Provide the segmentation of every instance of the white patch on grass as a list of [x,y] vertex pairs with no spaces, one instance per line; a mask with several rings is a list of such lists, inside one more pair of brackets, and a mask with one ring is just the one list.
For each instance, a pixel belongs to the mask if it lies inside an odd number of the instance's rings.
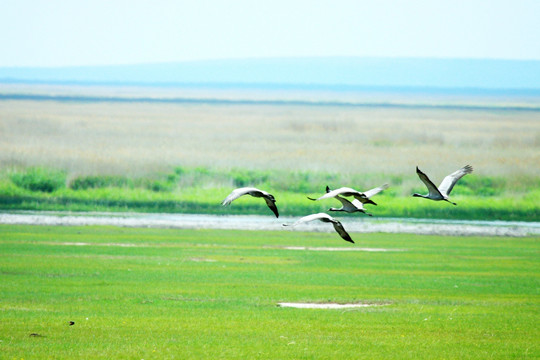
[[332,303],[284,303],[278,303],[278,306],[283,307],[295,308],[310,309],[336,309],[359,308],[370,307],[381,306],[385,304],[379,304],[357,303],[344,304]]
[[0,311],[21,311],[30,312],[35,311],[52,312],[56,312],[56,311],[40,308],[32,308],[22,307],[10,306],[6,306],[8,307],[4,307],[0,308]]
[[215,262],[217,261],[213,259],[203,258],[189,258],[190,261],[199,262]]
[[353,251],[376,252],[400,251],[406,251],[402,249],[395,249],[373,248],[369,248],[347,247],[315,247],[293,246],[286,246],[280,248],[290,250],[296,250],[319,251]]
[[143,244],[121,243],[95,243],[73,242],[63,242],[61,243],[48,243],[48,245],[53,245],[74,246],[98,246],[117,247],[146,247],[148,246]]

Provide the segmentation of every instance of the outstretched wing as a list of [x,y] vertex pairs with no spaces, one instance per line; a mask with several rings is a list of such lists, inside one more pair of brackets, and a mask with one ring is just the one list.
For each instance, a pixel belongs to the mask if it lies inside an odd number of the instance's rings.
[[[336,195],[335,198],[336,199],[341,202],[342,206],[344,211],[353,211],[355,210],[355,206],[348,200],[338,195]],[[326,192],[328,193],[332,191],[329,187],[330,186],[326,186]]]
[[[306,197],[310,200],[315,201],[322,199],[321,198],[317,198],[317,199],[309,197]],[[326,193],[329,193],[331,190],[327,184],[326,189]]]
[[275,204],[275,200],[274,200],[270,198],[265,196],[264,198],[266,203],[271,210],[272,210],[276,217],[277,219],[279,216],[279,215],[277,207]]
[[364,207],[362,203],[359,200],[355,199],[352,201],[352,205],[360,212],[362,212],[369,216],[374,216],[370,213],[366,212]]
[[457,181],[467,174],[472,173],[473,169],[471,165],[466,165],[466,166],[445,177],[441,183],[438,189],[441,193],[445,195],[449,195]]
[[248,193],[250,188],[239,188],[234,190],[220,203],[224,206],[231,204],[231,202]]
[[327,192],[327,193],[320,197],[315,200],[320,200],[330,198],[332,198],[336,196],[341,194],[341,189],[336,189],[338,190],[332,190]]
[[374,188],[364,192],[364,195],[368,198],[370,198],[375,195],[387,189],[390,186],[387,184],[383,184],[382,186]]
[[425,173],[423,173],[417,166],[416,168],[416,172],[421,180],[426,186],[429,192],[429,197],[433,199],[434,199],[438,198],[443,199],[444,197],[439,190],[428,177]]
[[367,197],[363,196],[356,196],[355,194],[354,198],[363,204],[370,204],[377,205],[377,203],[376,203]]
[[337,220],[332,221],[334,228],[338,233],[344,240],[349,242],[354,243],[350,236],[344,228],[342,224]]
[[323,218],[330,218],[330,216],[324,213],[316,213],[318,214],[313,214],[302,217],[292,224],[283,224],[283,226],[295,226],[302,223],[309,222],[315,220],[319,220]]
[[354,207],[350,201],[338,195],[336,195],[335,198],[336,199],[341,202],[344,208],[349,208],[353,209]]
[[[338,196],[344,194],[344,196],[352,196],[363,204],[369,204],[378,205],[368,198],[370,197],[365,194],[367,193],[362,193],[350,188],[341,187],[340,189],[332,190],[326,185],[326,194],[315,200],[318,200],[333,197],[337,198],[342,203],[345,208],[347,205],[343,200],[350,204],[349,200],[344,199]],[[309,198],[313,201],[314,199]],[[376,189],[371,189],[374,190]]]
[[354,243],[350,236],[343,227],[341,223],[333,218],[327,214],[323,213],[319,213],[315,214],[312,214],[301,218],[294,223],[290,225],[284,223],[283,226],[293,226],[297,225],[301,223],[309,222],[315,220],[320,220],[324,222],[332,222],[334,228],[343,239],[349,242]]
[[363,203],[356,199],[355,199],[351,202],[352,204],[352,205],[358,209],[364,209]]
[[357,191],[351,188],[346,187],[338,188],[340,189],[330,190],[327,186],[327,193],[320,197],[315,200],[319,200],[331,198],[335,197],[336,195],[347,196],[353,196],[356,198],[360,197],[364,197],[366,196],[362,193]]

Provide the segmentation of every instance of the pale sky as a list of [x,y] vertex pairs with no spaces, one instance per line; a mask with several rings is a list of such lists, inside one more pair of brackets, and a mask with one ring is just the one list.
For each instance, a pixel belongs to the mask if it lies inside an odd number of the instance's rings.
[[280,57],[332,56],[475,58],[540,60],[540,0],[445,0],[368,1],[338,0],[321,1],[311,0],[275,0],[267,1],[239,0],[218,1],[202,0],[179,1],[165,0],[96,0],[88,1],[66,0],[8,0],[0,2],[0,66],[45,66],[133,64],[214,59]]

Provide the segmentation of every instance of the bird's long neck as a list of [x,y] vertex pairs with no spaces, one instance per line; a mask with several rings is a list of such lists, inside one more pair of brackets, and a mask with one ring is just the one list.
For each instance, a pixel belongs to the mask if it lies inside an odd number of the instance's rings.
[[335,208],[331,207],[333,208],[329,208],[329,211],[344,211],[344,209],[342,208]]
[[416,197],[428,198],[428,197],[427,195],[417,194],[419,193],[415,193],[411,196]]

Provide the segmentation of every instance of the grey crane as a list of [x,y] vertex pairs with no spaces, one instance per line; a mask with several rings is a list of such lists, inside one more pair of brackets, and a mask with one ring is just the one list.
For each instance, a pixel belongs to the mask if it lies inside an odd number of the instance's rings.
[[364,204],[370,204],[377,205],[376,203],[369,199],[369,197],[364,193],[358,191],[354,189],[347,187],[341,187],[341,188],[329,191],[324,195],[316,199],[308,197],[308,199],[315,201],[331,198],[338,196],[353,197],[357,200]]
[[429,192],[427,195],[418,194],[418,193],[413,194],[414,197],[420,197],[432,200],[438,201],[443,200],[457,206],[457,204],[449,200],[448,197],[453,188],[457,181],[467,174],[472,173],[473,169],[471,165],[467,165],[462,168],[445,177],[439,186],[440,187],[436,187],[426,174],[421,171],[417,165],[416,172],[419,177],[426,186]]
[[367,212],[366,211],[363,205],[359,200],[355,199],[352,202],[338,195],[334,197],[342,203],[342,207],[338,208],[332,207],[327,210],[330,211],[343,211],[348,213],[361,212],[369,216],[372,216],[372,214]]
[[325,213],[318,213],[306,216],[301,218],[292,224],[283,224],[283,226],[295,226],[299,224],[312,221],[317,220],[324,222],[328,222],[332,223],[336,231],[344,240],[349,242],[354,243],[350,236],[346,231],[340,221],[337,220]]
[[[356,199],[355,198],[352,202],[338,195],[334,197],[342,203],[342,208],[337,208],[331,207],[328,211],[342,211],[350,213],[359,212],[364,213],[369,216],[372,216],[372,214],[366,212],[362,202]],[[369,190],[363,193],[369,198],[381,192],[389,187],[388,183],[383,185]],[[326,185],[326,193],[330,192],[332,190]]]
[[229,205],[233,201],[244,195],[250,195],[257,198],[264,197],[265,202],[275,215],[277,219],[279,216],[278,210],[276,205],[276,201],[273,195],[265,191],[252,187],[241,187],[243,188],[238,188],[234,190],[222,201],[222,205],[225,206]]

